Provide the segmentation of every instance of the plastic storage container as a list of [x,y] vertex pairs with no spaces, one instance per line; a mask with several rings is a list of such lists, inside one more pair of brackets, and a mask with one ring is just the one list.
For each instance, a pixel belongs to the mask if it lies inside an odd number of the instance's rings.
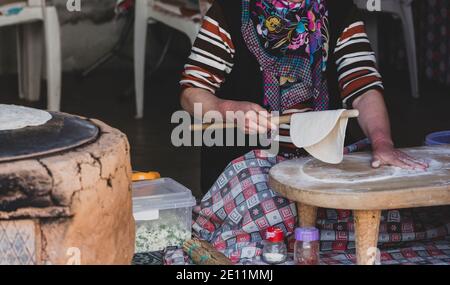
[[192,208],[196,203],[195,199],[189,189],[169,178],[163,178],[150,181],[141,181],[133,183],[133,214],[136,221],[136,253],[158,251],[163,250],[169,246],[181,246],[185,240],[191,238]]
[[295,240],[296,240],[294,248],[294,262],[299,265],[319,265],[320,261],[320,257],[319,255],[320,251],[319,236],[319,230],[313,227],[308,227],[304,228],[297,228],[295,231]]

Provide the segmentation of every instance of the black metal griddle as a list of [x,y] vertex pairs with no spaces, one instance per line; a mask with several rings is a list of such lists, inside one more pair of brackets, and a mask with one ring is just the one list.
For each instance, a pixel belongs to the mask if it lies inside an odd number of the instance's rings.
[[60,113],[50,112],[53,118],[44,125],[35,127],[28,127],[16,130],[0,131],[0,162],[8,162],[23,159],[32,158],[64,151],[75,148],[87,143],[94,141],[98,137],[99,131],[98,127],[89,121],[78,117]]

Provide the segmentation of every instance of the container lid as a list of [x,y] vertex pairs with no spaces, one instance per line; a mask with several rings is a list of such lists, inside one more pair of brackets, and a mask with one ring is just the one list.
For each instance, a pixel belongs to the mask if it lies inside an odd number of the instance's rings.
[[174,180],[170,178],[164,178],[148,181],[144,181],[134,182],[132,187],[133,189],[133,211],[138,212],[152,210],[160,210],[182,208],[195,206],[196,201],[189,189]]
[[297,228],[295,231],[295,238],[297,241],[301,241],[308,242],[315,241],[319,240],[319,231],[317,228],[311,227],[308,227],[304,228]]
[[267,240],[271,242],[280,242],[284,240],[284,234],[282,230],[280,228],[271,226],[273,227],[271,227],[267,228],[266,233],[266,240]]

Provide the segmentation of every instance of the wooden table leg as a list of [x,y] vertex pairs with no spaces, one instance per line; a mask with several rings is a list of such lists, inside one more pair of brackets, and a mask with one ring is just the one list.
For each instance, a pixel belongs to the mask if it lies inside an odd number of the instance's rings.
[[381,212],[380,210],[354,210],[353,212],[355,220],[355,239],[356,245],[357,265],[374,265],[376,260],[377,254],[377,246],[379,231]]
[[297,203],[297,209],[298,217],[300,222],[299,223],[300,227],[315,227],[316,223],[317,215],[317,207],[303,204],[301,203]]

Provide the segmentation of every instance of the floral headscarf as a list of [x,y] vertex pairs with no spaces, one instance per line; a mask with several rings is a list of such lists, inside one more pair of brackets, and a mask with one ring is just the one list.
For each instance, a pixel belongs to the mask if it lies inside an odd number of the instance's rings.
[[273,110],[283,111],[296,104],[313,98],[315,110],[322,110],[328,108],[328,92],[322,72],[325,71],[328,55],[328,12],[323,0],[304,0],[298,3],[290,2],[286,0],[243,0],[242,33],[247,46],[256,57],[262,68],[264,80],[265,103]]
[[[282,55],[301,52],[309,55],[313,55],[318,51],[323,49],[322,28],[322,18],[320,9],[325,9],[316,1],[305,1],[297,3],[290,2],[283,0],[257,0],[252,2],[252,20],[256,26],[257,32],[261,42],[268,52],[274,55]],[[310,2],[310,9],[307,9],[308,3]]]

